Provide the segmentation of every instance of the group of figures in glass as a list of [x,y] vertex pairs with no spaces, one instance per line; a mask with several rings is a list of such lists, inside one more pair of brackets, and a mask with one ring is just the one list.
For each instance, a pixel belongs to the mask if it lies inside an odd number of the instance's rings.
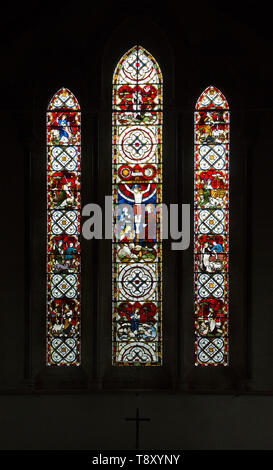
[[194,281],[195,295],[195,365],[228,365],[228,274],[229,220],[229,118],[228,104],[222,93],[214,87],[210,86],[202,94],[197,102],[195,114],[195,153],[194,176],[194,265],[195,277]]
[[123,56],[114,73],[113,88],[113,229],[114,236],[113,245],[113,364],[120,365],[160,365],[162,358],[161,349],[161,254],[160,215],[155,208],[161,201],[162,169],[162,77],[158,64],[148,52],[137,46]]
[[81,207],[80,194],[80,160],[81,146],[80,121],[81,117],[79,104],[73,94],[68,90],[63,88],[56,93],[49,104],[47,116],[48,194],[48,243],[47,267],[48,287],[47,291],[48,299],[47,335],[47,365],[80,365],[80,237],[81,233],[80,222],[80,211]]
[[[162,201],[162,135],[163,89],[162,74],[156,61],[143,47],[135,46],[122,57],[117,66],[113,78],[112,140],[113,234],[112,262],[113,366],[162,365],[162,260],[161,213],[158,209]],[[228,306],[228,273],[229,129],[229,114],[227,102],[221,92],[213,87],[208,87],[197,101],[195,116],[194,245],[195,351],[195,363],[203,365],[226,365],[228,361],[228,332],[227,328]],[[81,144],[80,121],[81,117],[79,104],[71,92],[64,88],[56,93],[50,102],[47,115],[48,175],[48,245],[47,268],[48,283],[47,336],[47,365],[79,365],[81,345],[80,334],[80,208],[80,166]]]

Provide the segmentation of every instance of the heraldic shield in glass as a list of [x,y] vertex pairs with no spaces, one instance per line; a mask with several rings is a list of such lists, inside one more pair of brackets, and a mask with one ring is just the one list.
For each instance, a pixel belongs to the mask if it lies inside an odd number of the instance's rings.
[[201,95],[196,105],[195,116],[195,153],[194,176],[194,272],[195,312],[195,364],[206,366],[228,365],[228,266],[229,244],[229,142],[230,118],[227,101],[221,92],[216,88],[210,85]]
[[80,122],[80,108],[77,100],[69,90],[62,88],[57,92],[49,103],[47,115],[47,220],[47,356],[47,366],[55,365],[62,366],[79,365],[80,361],[80,147],[81,143]]
[[146,50],[139,46],[135,46],[122,57],[116,68],[113,78],[112,148],[113,220],[113,365],[124,366],[142,366],[161,365],[162,360],[161,327],[161,315],[162,289],[161,285],[162,267],[161,218],[158,205],[162,202],[162,76],[156,60]]

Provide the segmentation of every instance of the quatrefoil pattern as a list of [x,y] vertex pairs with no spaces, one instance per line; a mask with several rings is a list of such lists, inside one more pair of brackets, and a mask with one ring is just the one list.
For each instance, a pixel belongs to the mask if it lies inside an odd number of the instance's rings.
[[81,139],[80,124],[81,118],[80,109],[77,99],[68,89],[62,88],[54,95],[49,104],[47,115],[47,267],[47,366],[78,366],[80,362],[80,269],[81,265],[80,252],[80,157]]
[[195,120],[194,147],[194,287],[195,344],[195,365],[211,366],[228,365],[228,314],[229,280],[228,266],[229,252],[229,148],[230,144],[229,137],[230,116],[227,102],[223,94],[215,87],[209,86],[201,95],[197,102],[194,119]]

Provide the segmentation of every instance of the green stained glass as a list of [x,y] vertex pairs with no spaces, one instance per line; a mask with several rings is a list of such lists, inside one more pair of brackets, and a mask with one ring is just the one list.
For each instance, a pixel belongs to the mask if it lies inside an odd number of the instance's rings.
[[114,236],[113,247],[113,365],[124,366],[149,366],[162,364],[162,247],[160,214],[155,210],[162,201],[162,117],[163,95],[162,75],[156,60],[142,46],[135,46],[122,57],[117,66],[113,76],[112,125],[113,232]]
[[81,135],[80,131],[81,117],[79,105],[74,95],[67,88],[62,88],[54,95],[49,104],[47,115],[47,155],[48,159],[47,184],[47,299],[47,366],[67,366],[80,364],[80,206],[80,153]]
[[228,365],[228,297],[229,279],[228,268],[229,246],[229,146],[230,116],[227,102],[224,96],[217,88],[210,85],[201,95],[196,105],[195,118],[194,211],[194,264],[195,326],[195,365],[208,366]]

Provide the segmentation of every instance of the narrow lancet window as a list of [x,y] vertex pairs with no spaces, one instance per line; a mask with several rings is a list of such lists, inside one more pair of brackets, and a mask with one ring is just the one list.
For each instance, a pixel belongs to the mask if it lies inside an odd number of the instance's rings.
[[81,152],[80,109],[77,99],[68,89],[62,88],[54,96],[49,103],[47,115],[47,366],[67,366],[80,364],[80,156]]
[[217,88],[210,85],[201,95],[196,104],[195,117],[195,148],[194,171],[194,281],[195,307],[195,364],[206,366],[228,365],[228,294],[229,220],[229,142],[230,119],[228,104],[224,96]]

